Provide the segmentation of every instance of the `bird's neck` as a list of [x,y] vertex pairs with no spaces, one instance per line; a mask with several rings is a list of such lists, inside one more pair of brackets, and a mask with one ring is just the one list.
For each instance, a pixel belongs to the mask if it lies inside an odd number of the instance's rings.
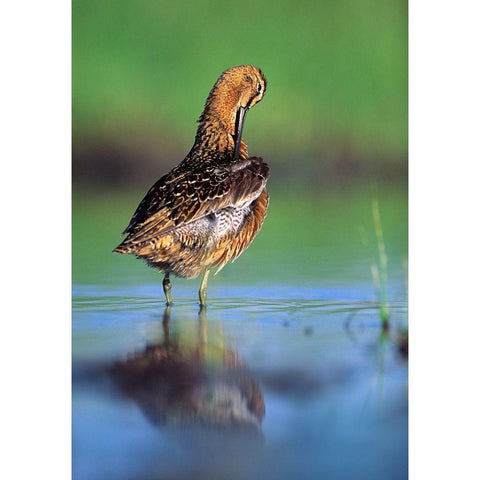
[[[203,154],[212,155],[217,154],[223,158],[234,159],[235,141],[235,124],[239,101],[236,92],[232,92],[223,82],[219,80],[210,93],[207,99],[204,110],[199,120],[199,124],[193,149]],[[248,158],[247,144],[242,140],[239,154],[240,158]]]
[[[208,112],[204,112],[199,122],[194,144],[192,151],[200,155],[213,156],[213,155],[228,159],[234,159],[235,137],[234,125],[224,122],[219,116]],[[240,158],[248,158],[247,144],[242,140],[239,154]]]

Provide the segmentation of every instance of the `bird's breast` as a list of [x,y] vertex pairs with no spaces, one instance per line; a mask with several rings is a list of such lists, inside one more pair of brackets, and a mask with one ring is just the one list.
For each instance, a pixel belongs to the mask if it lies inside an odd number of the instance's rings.
[[219,237],[238,231],[241,226],[244,222],[245,218],[251,211],[250,205],[249,205],[238,208],[232,207],[225,208],[214,214],[215,218],[213,221],[215,224],[214,228],[215,230],[215,234]]
[[246,218],[251,212],[251,206],[250,204],[239,207],[228,207],[212,213],[181,227],[175,230],[178,235],[186,235],[195,237],[202,240],[203,246],[206,247],[211,244],[215,244],[224,237],[230,235],[235,235],[239,230],[243,224]]

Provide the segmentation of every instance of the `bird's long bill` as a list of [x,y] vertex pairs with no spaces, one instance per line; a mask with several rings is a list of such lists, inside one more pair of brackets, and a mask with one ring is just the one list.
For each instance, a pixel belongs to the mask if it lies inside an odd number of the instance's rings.
[[247,107],[243,107],[241,106],[238,111],[237,114],[235,128],[235,144],[234,157],[236,160],[239,156],[242,134],[243,126],[247,110]]

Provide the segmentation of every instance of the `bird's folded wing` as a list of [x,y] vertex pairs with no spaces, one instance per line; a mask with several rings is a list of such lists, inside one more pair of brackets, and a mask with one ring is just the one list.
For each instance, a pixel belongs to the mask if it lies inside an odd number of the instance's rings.
[[156,237],[166,234],[172,230],[227,207],[238,207],[251,202],[260,194],[264,187],[269,174],[269,166],[260,158],[252,157],[244,160],[238,160],[227,165],[207,170],[195,171],[177,175],[168,175],[161,178],[149,191],[136,210],[129,225],[125,231],[128,235],[123,244],[144,241],[150,237]]

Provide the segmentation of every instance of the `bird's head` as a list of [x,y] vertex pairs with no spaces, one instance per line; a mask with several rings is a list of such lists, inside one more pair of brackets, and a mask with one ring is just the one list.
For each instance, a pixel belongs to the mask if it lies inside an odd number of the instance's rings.
[[207,99],[205,109],[200,121],[207,117],[211,119],[213,118],[234,137],[235,145],[235,151],[234,155],[237,159],[239,152],[243,126],[246,112],[263,98],[267,85],[267,81],[262,71],[256,67],[251,65],[242,65],[225,70],[219,78],[212,89]]

